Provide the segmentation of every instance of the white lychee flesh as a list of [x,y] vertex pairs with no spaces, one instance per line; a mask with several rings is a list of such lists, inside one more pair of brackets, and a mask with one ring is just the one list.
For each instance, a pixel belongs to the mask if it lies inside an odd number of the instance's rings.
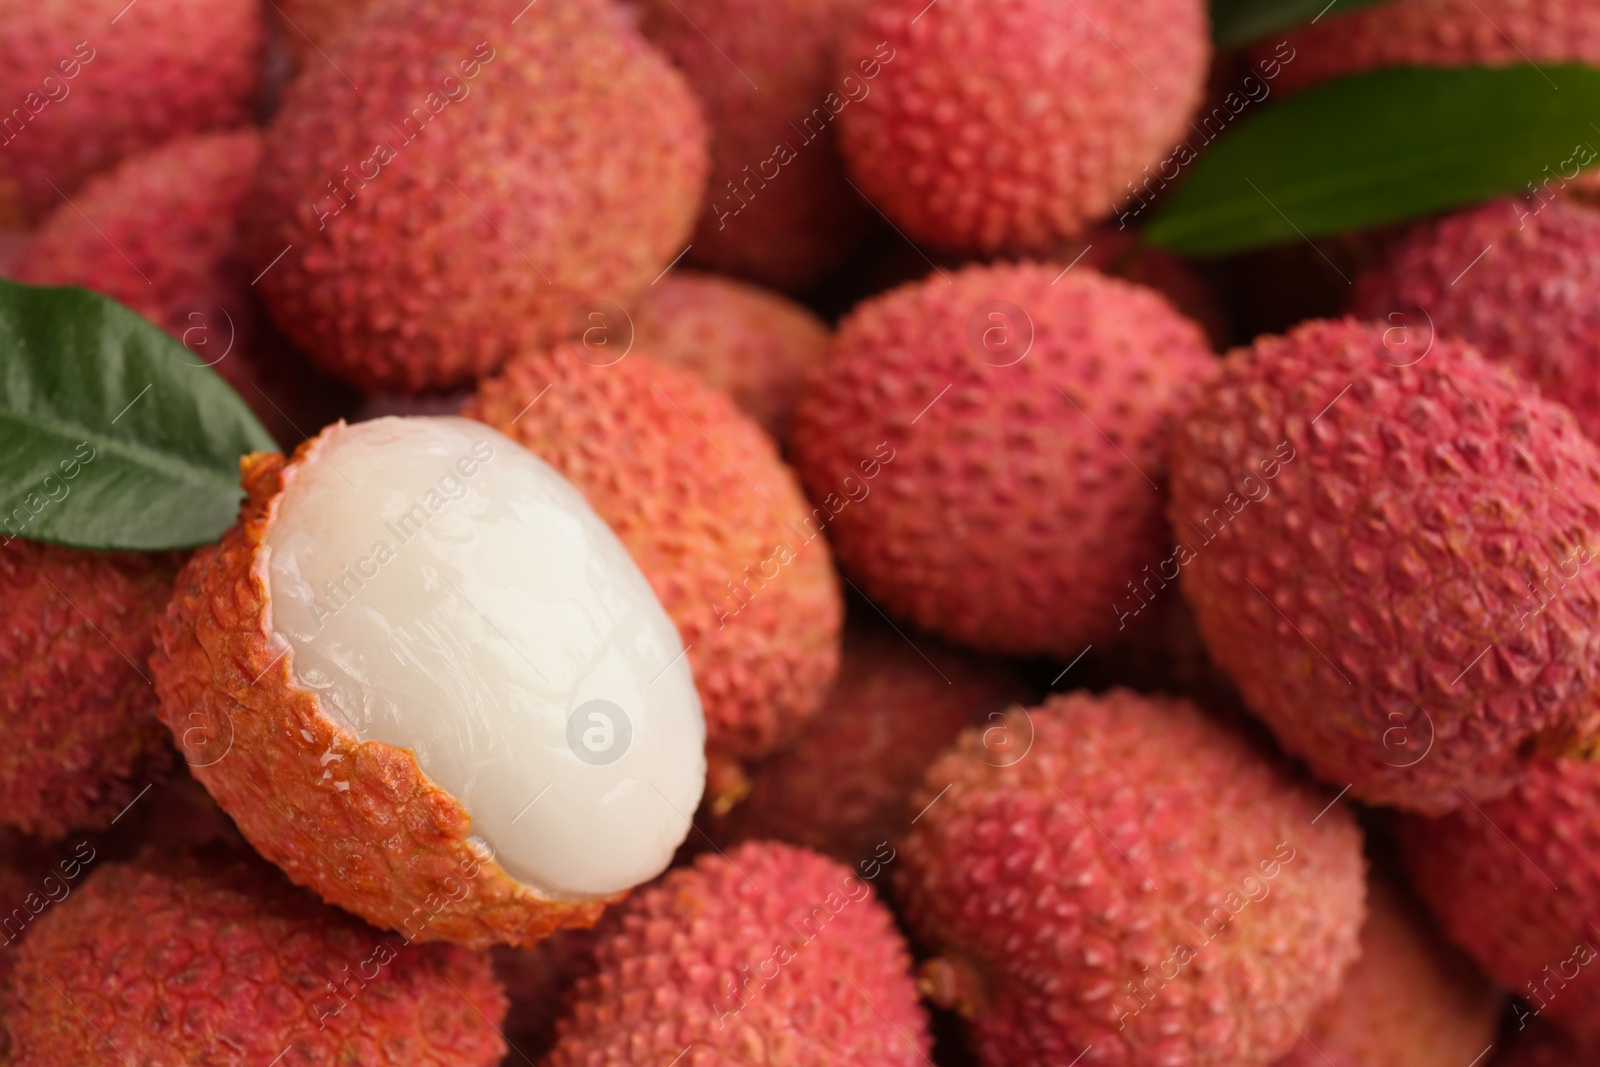
[[704,719],[679,634],[626,549],[570,483],[523,447],[486,425],[454,417],[390,418],[331,428],[290,468],[266,537],[272,631],[289,646],[294,680],[317,694],[322,710],[360,738],[412,751],[427,778],[463,802],[480,837],[510,876],[556,899],[590,899],[635,886],[664,870],[687,832],[704,786]]

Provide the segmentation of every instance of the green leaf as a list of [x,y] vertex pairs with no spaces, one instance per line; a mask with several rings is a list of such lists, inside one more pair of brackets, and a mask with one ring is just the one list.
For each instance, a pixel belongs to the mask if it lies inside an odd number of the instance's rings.
[[1314,21],[1322,21],[1385,0],[1299,0],[1213,0],[1210,6],[1214,41],[1219,48],[1232,48],[1249,43],[1274,32]]
[[238,459],[250,451],[277,451],[277,445],[223,378],[165,332],[117,302],[83,289],[34,287],[0,279],[0,542],[14,536],[91,549],[154,550],[189,547],[215,540],[235,519],[240,495]]
[[[1404,220],[1530,188],[1563,173],[1570,180],[1574,167],[1600,158],[1600,70],[1577,65],[1519,66],[1493,69],[1396,68],[1322,84],[1241,120],[1191,164],[1193,169],[1146,230],[1146,239],[1182,253],[1200,256],[1224,254],[1296,239]],[[1198,151],[1203,143],[1198,134],[1188,144]]]

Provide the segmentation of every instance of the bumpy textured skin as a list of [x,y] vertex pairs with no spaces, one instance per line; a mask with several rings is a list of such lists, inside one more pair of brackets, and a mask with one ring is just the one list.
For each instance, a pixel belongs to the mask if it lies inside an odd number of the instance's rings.
[[873,84],[856,65],[872,53],[841,53],[841,37],[866,0],[770,0],[754,8],[745,0],[645,0],[643,31],[681,68],[705,106],[711,130],[711,171],[706,198],[689,257],[693,263],[786,290],[805,289],[839,266],[870,227],[872,209],[847,185],[836,141],[837,109],[852,94],[870,93]]
[[1440,819],[1405,818],[1397,825],[1403,859],[1418,893],[1431,908],[1445,933],[1468,951],[1488,975],[1524,999],[1533,1012],[1519,1011],[1529,1022],[1534,1015],[1559,1026],[1592,1047],[1600,1049],[1600,936],[1591,925],[1600,906],[1600,763],[1542,757],[1528,766],[1508,795],[1474,809],[1465,807]]
[[[1290,91],[1336,77],[1394,66],[1501,66],[1529,62],[1541,64],[1555,62],[1600,63],[1600,10],[1584,0],[1394,0],[1326,19],[1286,36],[1296,58],[1284,66],[1276,87]],[[1264,51],[1269,52],[1282,37],[1276,37]]]
[[18,1061],[39,1067],[131,1062],[150,1067],[246,1067],[259,1064],[492,1067],[506,1051],[495,1029],[507,1006],[486,956],[449,945],[415,945],[367,926],[297,890],[259,860],[221,855],[168,856],[150,854],[132,863],[105,865],[40,918],[21,946],[4,1016]]
[[868,96],[842,110],[840,143],[848,168],[864,194],[913,239],[951,250],[1041,252],[1107,214],[1132,194],[1129,184],[1180,140],[1201,97],[1211,50],[1205,5],[1197,0],[1082,0],[1066,5],[1050,0],[944,0],[925,11],[926,0],[887,0],[871,4],[845,41],[842,56],[877,56],[885,63]]
[[1228,317],[1206,280],[1185,260],[1164,249],[1142,243],[1135,229],[1120,229],[1111,222],[1091,228],[1081,237],[1068,242],[1051,257],[1062,263],[1073,263],[1093,268],[1104,274],[1150,288],[1166,297],[1177,310],[1203,327],[1210,342],[1219,348],[1226,347],[1230,331]]
[[[262,270],[290,244],[294,247],[257,283],[276,322],[327,369],[365,388],[413,391],[462,387],[523,347],[562,336],[587,300],[625,301],[649,283],[687,244],[707,174],[706,131],[698,106],[681,77],[603,0],[543,0],[508,27],[510,17],[469,0],[400,0],[376,10],[290,86],[265,142],[274,165],[262,172],[258,223],[252,227],[252,263]],[[402,125],[415,107],[427,124]],[[328,182],[348,183],[337,197]]]
[[826,539],[804,524],[812,515],[796,481],[761,428],[693,375],[636,350],[612,365],[595,365],[592,350],[565,345],[515,360],[499,377],[485,381],[463,412],[519,441],[572,482],[622,540],[676,626],[686,648],[703,706],[709,758],[744,760],[766,755],[791,738],[818,706],[837,672],[843,606]]
[[597,951],[597,974],[578,980],[567,1015],[558,1022],[557,1045],[543,1067],[654,1067],[677,1060],[684,1067],[783,1065],[788,1067],[912,1067],[925,1064],[929,1046],[925,1020],[910,972],[911,960],[890,915],[866,881],[852,869],[789,845],[753,841],[722,856],[708,854],[638,893],[605,922]]
[[327,49],[336,38],[357,24],[363,15],[374,6],[375,0],[275,0],[274,4],[282,38],[301,65],[307,65],[313,62],[322,62]]
[[1247,703],[1318,775],[1368,801],[1436,814],[1505,791],[1536,744],[1562,751],[1594,735],[1600,648],[1600,569],[1590,565],[1600,549],[1600,455],[1564,409],[1460,341],[1439,337],[1423,352],[1393,326],[1344,320],[1313,322],[1230,355],[1173,440],[1171,512],[1182,586],[1214,658],[1231,674]]
[[[0,228],[19,225],[57,206],[90,176],[128,155],[185,133],[248,122],[259,86],[263,30],[261,7],[252,0],[142,0],[127,11],[125,0],[5,0],[0,5],[0,115],[9,123],[0,134]],[[17,127],[18,110],[26,123]]]
[[1383,264],[1357,277],[1350,310],[1359,317],[1423,327],[1431,320],[1434,330],[1472,342],[1489,359],[1509,365],[1539,386],[1546,396],[1569,407],[1590,439],[1600,439],[1600,210],[1564,199],[1542,201],[1499,200],[1420,226],[1393,248]]
[[170,747],[155,714],[156,700],[146,665],[156,621],[171,594],[181,557],[175,554],[99,553],[0,537],[0,797],[0,824],[54,838],[74,830],[103,828],[171,763]]
[[1360,937],[1361,957],[1348,972],[1338,997],[1317,1015],[1296,1048],[1273,1067],[1393,1067],[1462,1067],[1473,1062],[1495,1041],[1505,999],[1462,953],[1438,934],[1417,902],[1388,878],[1374,877],[1368,883],[1368,917]]
[[785,441],[806,373],[824,360],[832,336],[828,326],[807,308],[756,286],[713,275],[685,271],[673,273],[645,291],[633,313],[634,343],[663,361],[693,370],[707,383],[729,394],[737,405],[779,442]]
[[[859,306],[841,323],[829,360],[812,374],[790,440],[796,466],[813,500],[838,511],[828,530],[844,567],[885,610],[958,642],[1003,653],[1077,656],[1087,643],[1108,640],[1118,629],[1113,605],[1124,582],[1154,558],[1164,539],[1160,492],[1167,421],[1214,362],[1203,333],[1150,290],[1106,278],[1079,265],[1058,278],[1065,264],[972,267],[898,288]],[[884,442],[893,453],[863,499],[835,508]],[[992,311],[994,301],[1006,301],[1023,312]],[[1032,347],[1019,357],[1032,321]]]
[[796,742],[757,768],[751,792],[722,825],[712,824],[710,831],[722,840],[777,839],[805,846],[848,864],[860,863],[903,835],[915,813],[905,809],[927,766],[967,725],[991,723],[1006,706],[1027,700],[1028,690],[1005,663],[965,655],[919,633],[910,640],[888,627],[853,621],[846,629],[838,682]]
[[252,454],[241,461],[245,498],[238,523],[215,545],[198,550],[179,576],[177,591],[159,624],[152,662],[161,715],[199,780],[258,852],[329,903],[419,941],[448,940],[480,949],[494,943],[532,945],[557,928],[593,925],[604,904],[549,900],[511,877],[469,837],[472,819],[462,803],[427,778],[410,751],[359,739],[323,712],[318,696],[294,682],[290,654],[271,629],[266,536],[285,490],[318,438],[311,439],[287,462],[278,454]]
[[923,967],[924,989],[968,1014],[974,1050],[987,1065],[1115,1064],[1180,1066],[1264,1064],[1288,1051],[1318,1009],[1335,995],[1346,968],[1357,956],[1365,893],[1361,835],[1346,806],[1327,807],[1333,794],[1310,788],[1189,703],[1113,690],[1105,695],[1056,697],[1037,709],[1010,711],[1000,727],[974,728],[929,768],[914,805],[928,806],[904,843],[896,884],[910,928],[937,957]]

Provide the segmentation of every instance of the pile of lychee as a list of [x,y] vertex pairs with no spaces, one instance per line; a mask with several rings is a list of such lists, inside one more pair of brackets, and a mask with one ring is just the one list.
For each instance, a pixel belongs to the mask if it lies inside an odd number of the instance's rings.
[[241,456],[238,521],[211,544],[158,553],[94,550],[31,539],[18,500],[0,505],[0,1063],[170,1065],[1249,1067],[1428,1067],[1600,1063],[1600,213],[1581,179],[1557,196],[1495,200],[1348,242],[1353,284],[1294,296],[1326,317],[1287,316],[1243,290],[1316,246],[1192,262],[1140,243],[1149,174],[1238,77],[1275,65],[1275,94],[1386,66],[1600,62],[1600,2],[1394,0],[1328,16],[1233,55],[1214,55],[1201,0],[0,0],[0,273],[31,286],[84,286],[124,303],[187,345],[227,321],[227,351],[205,355],[284,448]]

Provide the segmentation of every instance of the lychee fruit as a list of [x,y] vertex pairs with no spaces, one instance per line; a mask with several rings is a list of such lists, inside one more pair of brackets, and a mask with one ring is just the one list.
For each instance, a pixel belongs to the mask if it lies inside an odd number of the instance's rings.
[[210,366],[229,382],[279,441],[299,442],[307,435],[297,427],[318,428],[338,404],[340,390],[317,378],[299,355],[276,350],[263,324],[238,234],[261,157],[261,137],[254,128],[184,137],[130,156],[109,171],[89,181],[73,200],[50,213],[24,246],[13,274],[17,280],[40,285],[80,285],[114,298],[163,327],[189,350],[182,356],[194,366]]
[[1361,956],[1348,972],[1338,997],[1315,1016],[1296,1048],[1273,1067],[1387,1067],[1396,1063],[1414,1067],[1464,1067],[1479,1060],[1494,1042],[1506,998],[1453,946],[1436,933],[1428,916],[1410,895],[1385,876],[1374,876],[1368,883],[1368,916],[1360,938]]
[[263,28],[261,7],[252,0],[54,0],[3,0],[0,4],[0,132],[0,228],[23,225],[71,197],[85,179],[126,156],[181,134],[236,125],[249,121],[259,87]]
[[922,634],[909,635],[854,619],[846,629],[838,680],[797,741],[755,769],[750,796],[710,831],[723,840],[775,839],[805,846],[851,865],[868,858],[904,835],[914,811],[905,810],[929,763],[969,725],[994,725],[1007,705],[1027,700],[1030,691],[1007,664],[962,653]]
[[1153,292],[1077,266],[1024,264],[974,267],[901,287],[857,306],[840,325],[829,359],[813,372],[797,413],[791,444],[797,468],[848,574],[886,611],[962,644],[1002,653],[1077,656],[1088,643],[1109,641],[1122,631],[1119,603],[1141,566],[1158,560],[1167,537],[1160,511],[1165,425],[1214,362],[1202,331]]
[[864,874],[802,849],[778,843],[750,842],[722,856],[706,854],[634,896],[605,921],[596,950],[597,973],[579,980],[545,1067],[667,1064],[677,1058],[682,1067],[709,1067],[713,1064],[875,1067],[926,1065],[928,1049],[926,1023],[910,972],[911,961],[891,916]]
[[1066,243],[1053,257],[1064,263],[1077,262],[1112,277],[1135,283],[1160,293],[1181,313],[1201,326],[1214,346],[1225,347],[1230,331],[1229,317],[1206,280],[1186,261],[1165,249],[1142,243],[1136,231],[1107,223],[1092,228],[1081,237]]
[[934,955],[921,969],[924,991],[969,1017],[973,1046],[984,1064],[1264,1064],[1288,1052],[1323,1005],[1333,998],[1358,950],[1365,876],[1360,833],[1347,807],[1308,785],[1184,701],[1114,690],[1099,698],[1078,693],[1007,713],[1003,725],[971,729],[929,768],[914,804],[920,809],[903,848],[896,884],[911,931]]
[[1490,1067],[1586,1067],[1599,1061],[1593,1051],[1585,1049],[1565,1032],[1554,1026],[1534,1018],[1521,1025],[1513,1024],[1507,1028],[1499,1053],[1488,1061]]
[[1600,454],[1564,409],[1460,341],[1434,335],[1424,343],[1396,326],[1345,320],[1313,322],[1230,355],[1174,438],[1171,458],[1174,547],[1158,571],[1181,582],[1208,646],[1253,711],[1320,776],[1365,800],[1434,814],[1503,792],[1522,770],[1531,746],[1565,749],[1594,734],[1600,647],[1600,571],[1588,566],[1600,542]]
[[1186,123],[1201,99],[1210,53],[1207,11],[1201,0],[1080,0],[1065,5],[1046,0],[887,0],[870,4],[841,47],[842,62],[869,62],[877,71],[860,97],[839,104],[840,144],[849,171],[864,195],[913,241],[962,252],[1042,252],[1108,214],[1130,196],[1143,167],[1156,167],[1187,131]]
[[1292,58],[1282,65],[1277,87],[1291,91],[1333,78],[1396,66],[1469,67],[1555,62],[1600,63],[1600,10],[1580,0],[1394,0],[1345,12],[1331,12],[1327,17],[1275,40],[1268,50],[1280,50],[1276,40],[1286,41]]
[[836,140],[836,119],[841,108],[873,90],[866,70],[879,68],[871,53],[841,55],[839,39],[864,5],[864,0],[780,0],[763,4],[758,19],[744,0],[648,0],[643,7],[645,34],[679,66],[705,106],[711,133],[711,169],[707,196],[688,258],[693,263],[790,291],[812,286],[841,264],[870,226],[873,211],[846,182]]
[[[0,550],[0,792],[0,824],[53,838],[74,830],[106,828],[171,763],[169,741],[155,715],[156,699],[147,662],[156,621],[172,592],[181,555],[94,552],[21,540],[6,540]],[[7,529],[17,530],[15,512],[5,517]],[[81,473],[82,451],[71,465]]]
[[450,945],[421,945],[367,926],[296,889],[258,859],[214,853],[168,856],[153,852],[134,862],[102,865],[77,889],[42,915],[19,948],[3,1016],[17,1062],[46,1067],[108,1062],[151,1064],[423,1064],[432,1067],[492,1067],[506,1050],[496,1030],[507,1006],[487,956]]
[[614,363],[610,352],[572,345],[520,358],[482,385],[464,413],[494,426],[541,457],[579,488],[626,545],[680,633],[705,710],[712,804],[724,808],[743,790],[736,764],[768,754],[789,741],[818,706],[837,672],[843,605],[826,538],[827,513],[808,506],[794,477],[759,426],[689,372],[663,364],[639,350]]
[[273,166],[263,169],[250,247],[268,309],[285,333],[327,369],[367,389],[422,391],[462,387],[526,346],[563,337],[594,306],[626,302],[684,250],[699,206],[707,168],[706,132],[699,108],[681,76],[603,0],[545,0],[510,19],[469,0],[401,0],[378,7],[290,86],[265,140]]
[[693,370],[707,383],[729,394],[740,409],[756,420],[777,442],[785,441],[806,373],[824,360],[832,336],[829,327],[808,309],[777,294],[728,278],[685,271],[673,273],[645,291],[633,313],[633,343],[662,361]]
[[375,6],[375,0],[276,0],[273,4],[280,28],[281,37],[299,64],[326,61],[326,50],[336,38],[358,24],[362,16]]
[[516,1057],[515,1062],[534,1063],[548,1052],[553,1043],[555,1027],[568,992],[581,976],[593,973],[595,966],[594,953],[597,935],[593,929],[560,930],[531,948],[496,947],[491,951],[496,976],[504,987],[509,1004],[503,1035]]
[[1529,764],[1505,797],[1464,807],[1438,819],[1403,817],[1396,826],[1402,857],[1416,889],[1449,937],[1464,947],[1488,975],[1522,999],[1515,1009],[1519,1026],[1540,1018],[1561,1027],[1590,1047],[1600,1047],[1600,943],[1594,923],[1600,903],[1600,765],[1588,761],[1540,757]]
[[1490,360],[1511,366],[1553,400],[1568,406],[1591,439],[1600,439],[1600,241],[1600,210],[1549,194],[1549,199],[1495,201],[1419,226],[1391,250],[1385,262],[1357,277],[1351,304],[1352,314],[1413,332],[1422,346],[1429,330],[1470,341]]
[[703,785],[703,720],[678,635],[623,546],[571,485],[535,457],[488,426],[456,418],[386,418],[350,426],[335,423],[290,458],[256,453],[242,462],[246,498],[238,525],[190,560],[159,629],[153,666],[161,713],[197,776],[257,850],[324,899],[414,940],[532,944],[557,927],[592,924],[606,901],[661,871],[686,833]]

